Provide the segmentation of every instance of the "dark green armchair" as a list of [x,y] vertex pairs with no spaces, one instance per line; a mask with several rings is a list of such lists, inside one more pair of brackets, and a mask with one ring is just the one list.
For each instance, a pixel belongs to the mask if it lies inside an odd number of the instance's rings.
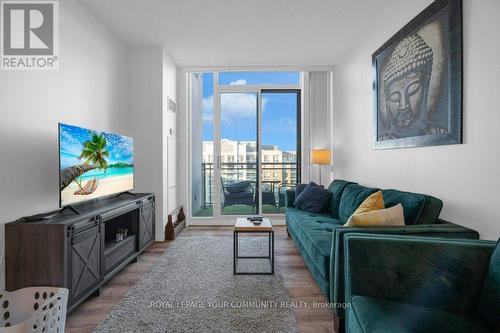
[[[344,296],[344,278],[345,274],[344,269],[344,240],[347,235],[360,233],[370,235],[384,234],[385,235],[401,235],[419,237],[429,237],[459,239],[478,239],[479,235],[476,231],[438,218],[435,224],[419,225],[411,225],[391,227],[359,227],[339,228],[333,229],[333,234],[332,249],[330,265],[330,273],[331,281],[330,298],[331,302],[338,304],[343,304],[347,300]],[[344,307],[340,306],[334,308],[336,314],[341,318],[344,316]]]
[[346,332],[410,332],[414,333],[427,332],[500,332],[500,248],[494,241],[448,239],[440,238],[358,234],[352,233],[344,237],[345,298],[349,300],[345,324]]

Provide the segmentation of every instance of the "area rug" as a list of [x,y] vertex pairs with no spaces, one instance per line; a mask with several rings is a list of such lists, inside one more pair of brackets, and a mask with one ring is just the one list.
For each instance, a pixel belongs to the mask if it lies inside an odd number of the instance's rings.
[[[278,272],[273,275],[233,275],[233,263],[232,259],[233,243],[232,237],[185,237],[181,234],[139,282],[126,294],[122,300],[98,326],[94,332],[298,332],[297,325],[291,305],[292,301]],[[267,251],[267,237],[240,238],[240,255],[264,255]],[[245,259],[238,268],[242,270],[256,269],[269,270],[269,263],[261,259]]]

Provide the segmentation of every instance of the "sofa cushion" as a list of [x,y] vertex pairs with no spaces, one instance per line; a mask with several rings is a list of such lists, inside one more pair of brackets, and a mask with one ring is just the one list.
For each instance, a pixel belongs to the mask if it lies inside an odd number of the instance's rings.
[[366,198],[372,194],[378,191],[378,189],[365,187],[357,184],[349,184],[344,190],[341,199],[339,209],[339,217],[342,222],[346,223],[348,219]]
[[426,200],[423,208],[418,219],[417,218],[416,224],[435,224],[437,221],[441,211],[443,207],[443,202],[439,199],[429,195],[425,195]]
[[356,184],[356,183],[344,180],[336,179],[329,185],[328,189],[332,194],[330,201],[327,207],[329,211],[334,218],[339,218],[339,208],[342,195],[343,192],[346,187],[351,184]]
[[308,211],[301,210],[295,207],[289,207],[291,208],[287,208],[285,212],[287,216],[292,216],[297,219],[307,219],[312,217],[317,218],[322,218],[331,219],[331,217],[329,214],[320,212],[318,213],[306,212]]
[[499,240],[491,257],[487,273],[484,281],[478,306],[479,316],[485,320],[489,325],[493,327],[500,333],[500,255],[500,242]]
[[387,208],[395,206],[400,203],[403,207],[405,222],[406,225],[412,225],[416,223],[421,213],[425,203],[426,199],[425,195],[410,192],[406,192],[392,189],[386,189],[382,191],[385,205]]
[[330,201],[331,192],[311,182],[296,198],[294,203],[295,207],[299,208],[306,211],[316,213],[323,211],[325,206]]
[[379,298],[359,296],[353,296],[351,299],[351,307],[348,313],[347,331],[352,332],[402,332],[423,333],[440,332],[438,333],[457,332],[492,332],[489,328],[478,320],[477,318],[410,304],[402,303]]

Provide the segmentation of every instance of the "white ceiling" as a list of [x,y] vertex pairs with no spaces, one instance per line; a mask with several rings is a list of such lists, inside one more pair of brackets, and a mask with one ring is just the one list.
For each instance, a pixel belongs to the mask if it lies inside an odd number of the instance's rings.
[[163,46],[178,66],[258,66],[303,65],[333,65],[370,25],[371,21],[377,13],[384,9],[393,0],[181,0],[79,0],[106,25],[128,46]]

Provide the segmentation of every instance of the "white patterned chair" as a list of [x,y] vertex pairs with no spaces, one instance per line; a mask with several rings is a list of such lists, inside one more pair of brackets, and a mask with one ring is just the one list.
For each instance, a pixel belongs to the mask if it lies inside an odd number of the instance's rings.
[[66,314],[68,295],[68,290],[64,288],[40,287],[29,287],[10,292],[4,291],[0,291],[0,333],[19,333],[23,332],[50,333],[63,333],[65,329]]

